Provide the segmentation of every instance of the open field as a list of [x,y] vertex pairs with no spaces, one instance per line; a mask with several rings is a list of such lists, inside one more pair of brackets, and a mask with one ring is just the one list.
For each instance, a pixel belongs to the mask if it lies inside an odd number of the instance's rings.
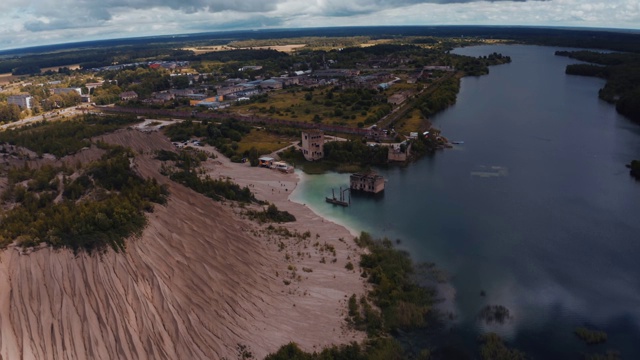
[[424,118],[421,113],[419,109],[415,109],[411,111],[404,117],[396,123],[395,128],[396,132],[403,135],[407,135],[411,132],[418,132],[424,129],[428,128],[428,122]]
[[183,50],[193,51],[197,55],[199,55],[214,52],[232,50],[241,50],[252,49],[256,50],[265,49],[269,49],[287,53],[291,53],[300,48],[307,46],[307,44],[291,44],[289,45],[260,46],[254,47],[232,47],[224,45],[216,46],[209,46],[197,47],[183,48]]
[[80,64],[72,64],[74,65],[59,66],[44,68],[41,69],[41,72],[45,72],[50,70],[53,71],[57,71],[61,68],[65,67],[70,69],[71,70],[76,70],[80,68]]
[[300,139],[297,137],[287,136],[270,133],[262,129],[252,129],[250,133],[244,136],[238,144],[239,145],[238,152],[242,154],[246,151],[254,147],[258,150],[259,154],[267,154],[283,148],[290,145],[293,142]]
[[19,79],[19,76],[15,76],[10,73],[6,73],[4,74],[0,74],[0,85],[8,84],[15,80]]
[[[321,123],[327,124],[357,127],[359,122],[364,123],[367,118],[382,108],[383,104],[376,104],[371,106],[367,109],[354,107],[352,103],[350,106],[340,105],[337,100],[327,98],[327,93],[333,88],[330,86],[316,88],[311,91],[281,91],[269,93],[269,97],[267,103],[253,103],[232,107],[232,111],[242,114],[250,113],[259,116],[267,116],[272,118],[310,123],[315,122],[314,118],[319,117]],[[311,94],[311,101],[304,98],[309,94]],[[336,99],[339,95],[334,95]]]
[[214,52],[229,50],[233,50],[234,49],[225,45],[221,45],[219,46],[211,46],[193,47],[183,48],[180,50],[192,51],[197,55],[199,55]]

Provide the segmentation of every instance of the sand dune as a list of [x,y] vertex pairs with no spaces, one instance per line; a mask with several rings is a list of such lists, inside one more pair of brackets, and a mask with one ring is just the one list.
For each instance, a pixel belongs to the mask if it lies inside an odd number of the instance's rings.
[[[247,345],[258,359],[289,341],[295,341],[310,351],[334,343],[363,339],[363,334],[346,330],[344,320],[346,295],[364,292],[364,284],[356,272],[348,272],[343,266],[357,254],[348,231],[320,218],[303,206],[289,202],[287,198],[296,183],[295,175],[246,167],[220,160],[215,165],[211,159],[209,167],[214,176],[233,176],[242,184],[252,183],[252,188],[258,195],[295,214],[299,221],[286,227],[303,232],[309,230],[313,236],[305,241],[264,235],[263,227],[238,216],[239,210],[213,201],[178,184],[170,183],[171,196],[166,206],[157,205],[149,217],[149,225],[140,238],[130,240],[124,253],[108,252],[102,255],[74,255],[70,251],[42,248],[27,252],[11,247],[0,252],[0,359],[207,359],[236,358],[236,345]],[[135,131],[122,131],[105,137],[107,141],[130,146],[145,153],[136,159],[136,166],[140,173],[167,182],[157,171],[159,163],[152,159],[152,150],[171,147],[170,143],[157,133],[148,135]],[[331,244],[336,250],[336,262],[319,263],[322,257],[332,260],[334,256],[319,250],[316,242]],[[276,187],[289,189],[276,193]]]

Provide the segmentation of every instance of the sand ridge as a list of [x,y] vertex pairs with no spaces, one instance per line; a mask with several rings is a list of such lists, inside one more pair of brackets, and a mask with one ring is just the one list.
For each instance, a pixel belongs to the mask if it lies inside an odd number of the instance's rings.
[[304,206],[287,200],[298,180],[295,175],[230,163],[222,157],[208,161],[206,166],[211,176],[231,177],[241,185],[249,185],[258,198],[267,200],[294,214],[299,221],[281,226],[301,234],[309,230],[310,236],[304,240],[267,234],[265,227],[243,217],[241,208],[218,203],[169,180],[158,173],[159,162],[153,159],[153,150],[172,148],[170,142],[158,133],[145,134],[134,130],[125,130],[103,137],[107,142],[130,146],[142,154],[136,158],[135,168],[144,176],[152,176],[169,185],[171,196],[166,206],[157,205],[148,216],[149,224],[140,238],[128,241],[126,252],[88,256],[44,247],[27,253],[12,247],[0,251],[0,359],[208,359],[235,358],[238,344],[246,345],[256,358],[261,358],[292,340],[307,350],[319,349],[330,344],[364,339],[364,334],[347,329],[344,319],[346,314],[345,303],[348,296],[365,292],[364,283],[357,271],[347,271],[344,266],[349,260],[356,264],[357,249],[348,230],[323,219]]

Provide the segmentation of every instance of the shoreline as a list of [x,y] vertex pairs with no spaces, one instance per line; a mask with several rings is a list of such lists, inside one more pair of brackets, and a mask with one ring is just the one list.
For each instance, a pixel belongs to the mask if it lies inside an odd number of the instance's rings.
[[[258,199],[274,204],[282,211],[287,211],[296,217],[296,222],[259,224],[252,220],[244,220],[258,237],[267,241],[267,245],[278,259],[273,265],[279,275],[293,273],[296,279],[284,279],[276,285],[292,299],[295,308],[301,311],[298,319],[287,319],[299,325],[287,334],[281,334],[281,341],[272,343],[275,347],[260,350],[258,345],[251,348],[256,358],[262,358],[290,342],[296,342],[302,350],[313,352],[329,346],[349,343],[353,341],[362,342],[366,337],[366,333],[351,329],[347,323],[347,300],[352,294],[363,295],[367,292],[367,281],[360,276],[358,260],[362,251],[353,240],[358,234],[355,230],[324,217],[308,205],[290,199],[305,179],[297,173],[283,173],[273,169],[252,167],[247,163],[233,163],[212,147],[206,146],[202,150],[215,154],[217,158],[203,163],[207,175],[213,178],[227,178],[241,186],[248,186]],[[276,239],[265,230],[270,226],[278,229],[283,228],[298,234],[311,233],[307,240],[293,237]],[[243,208],[232,208],[233,212],[242,217]],[[346,270],[347,263],[353,263],[355,270]],[[297,318],[293,313],[286,316]]]
[[313,206],[310,206],[305,203],[301,203],[298,199],[291,199],[300,191],[300,185],[308,181],[307,177],[312,175],[309,175],[300,170],[296,169],[294,173],[298,178],[298,180],[295,188],[289,196],[289,200],[293,202],[297,203],[306,207],[318,216],[329,222],[345,228],[354,237],[359,236],[361,231],[356,230],[355,228],[343,222],[340,222],[335,219],[322,214]]

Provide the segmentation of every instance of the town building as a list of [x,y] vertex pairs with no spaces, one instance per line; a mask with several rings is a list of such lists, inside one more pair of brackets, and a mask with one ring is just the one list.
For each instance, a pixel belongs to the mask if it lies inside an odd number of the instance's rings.
[[399,105],[403,103],[407,98],[407,94],[403,92],[399,93],[397,93],[389,97],[387,100],[388,103],[394,105]]
[[264,67],[261,66],[244,66],[238,69],[238,70],[242,72],[243,71],[247,71],[251,70],[255,71],[260,70]]
[[373,172],[367,173],[355,173],[350,176],[350,189],[353,191],[359,191],[368,192],[376,194],[383,191],[385,186],[385,181],[383,177]]
[[53,88],[52,90],[53,94],[65,94],[69,93],[74,92],[78,93],[78,95],[82,95],[82,89],[80,88]]
[[231,86],[220,88],[217,90],[217,94],[222,96],[232,94],[243,91],[245,87],[237,85],[233,85],[235,86]]
[[301,134],[302,138],[302,146],[301,146],[303,154],[306,160],[310,161],[314,161],[323,158],[324,154],[324,133],[319,130],[311,130],[307,131],[303,131]]
[[18,106],[23,109],[31,109],[32,107],[33,101],[33,97],[28,94],[20,94],[18,95],[12,95],[8,96],[7,100],[8,104],[14,104]]
[[274,79],[270,79],[261,82],[260,85],[263,89],[270,89],[275,90],[282,89],[283,87],[283,83]]
[[120,94],[119,96],[122,101],[134,100],[138,98],[138,94],[136,92],[132,91],[128,91]]

